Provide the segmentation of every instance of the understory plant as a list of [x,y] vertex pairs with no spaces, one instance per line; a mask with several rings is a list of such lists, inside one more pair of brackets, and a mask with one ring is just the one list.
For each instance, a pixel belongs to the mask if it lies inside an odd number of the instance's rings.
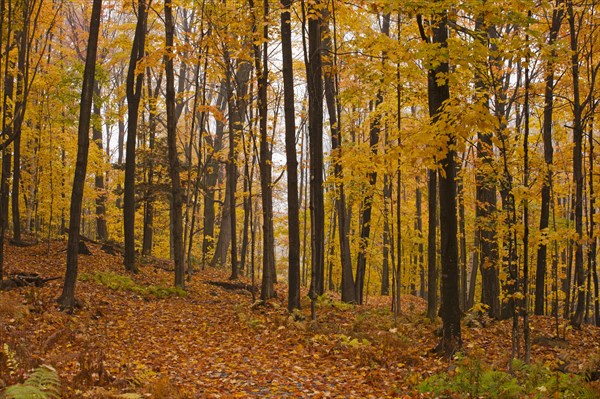
[[519,361],[513,362],[512,373],[496,370],[476,358],[465,357],[458,359],[455,370],[450,372],[436,374],[426,379],[418,385],[418,390],[422,393],[429,393],[437,396],[459,398],[479,398],[506,399],[526,397],[531,398],[544,398],[553,397],[582,399],[589,398],[596,398],[597,393],[592,390],[582,377],[553,370],[544,365],[538,364],[528,365]]
[[56,371],[53,367],[46,365],[42,365],[34,370],[24,382],[20,384],[13,385],[7,388],[0,398],[3,399],[60,399],[60,380]]

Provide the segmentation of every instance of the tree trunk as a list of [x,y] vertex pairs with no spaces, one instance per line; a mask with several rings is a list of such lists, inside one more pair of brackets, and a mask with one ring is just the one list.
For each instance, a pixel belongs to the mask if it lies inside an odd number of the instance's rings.
[[313,319],[315,318],[314,305],[317,296],[323,294],[324,290],[324,205],[323,190],[323,98],[321,45],[322,41],[321,34],[321,0],[309,3],[308,22],[308,53],[307,80],[309,103],[309,135],[310,171],[310,204],[311,226],[311,264],[312,268],[311,289],[311,296],[312,300],[311,311]]
[[67,262],[65,278],[62,293],[57,302],[64,308],[71,310],[75,305],[75,287],[77,278],[78,264],[79,238],[83,193],[85,182],[89,144],[89,135],[95,71],[98,39],[101,15],[101,0],[93,0],[88,42],[81,95],[78,134],[78,146],[70,209],[69,234],[67,246]]
[[[368,191],[364,199],[360,232],[360,239],[355,286],[355,293],[356,299],[359,304],[363,304],[363,293],[365,278],[367,259],[367,250],[369,245],[371,224],[372,205],[377,179],[377,173],[373,164],[373,170],[368,173],[369,187]],[[383,93],[381,87],[377,93],[375,103],[373,120],[370,127],[369,136],[369,141],[371,153],[374,159],[377,155],[377,148],[381,131],[381,117],[379,108],[383,101]],[[390,30],[390,14],[383,15],[382,33],[389,37]],[[385,50],[382,54],[382,63],[387,57]],[[379,83],[383,84],[383,78],[381,78]]]
[[[0,183],[0,281],[3,277],[4,251],[5,231],[8,227],[8,192],[9,194],[8,180],[10,173],[11,158],[9,150],[8,152],[5,145],[1,149],[2,155],[2,161]],[[13,111],[10,102],[13,96],[14,82],[13,77],[8,73],[11,62],[9,57],[5,57],[4,72],[4,87],[2,113],[2,137],[5,143],[12,136],[12,125],[11,120],[13,115]],[[7,20],[7,29],[6,46],[4,50],[5,55],[9,53],[11,44],[11,32],[12,22],[11,1],[8,2],[8,9],[5,11],[5,4],[3,0],[1,12],[3,16],[6,12]],[[0,20],[4,21],[3,17]],[[0,35],[4,34],[1,31]]]
[[390,272],[389,260],[390,254],[390,236],[391,238],[389,215],[389,208],[391,203],[392,189],[391,179],[388,174],[384,174],[384,189],[383,187],[384,210],[383,252],[382,273],[381,288],[381,295],[386,296],[390,294],[389,276]]
[[[545,177],[542,183],[541,196],[540,222],[539,227],[542,234],[546,234],[549,227],[550,205],[550,190],[552,183],[553,145],[552,140],[554,84],[554,58],[557,52],[552,48],[559,32],[563,15],[562,0],[557,0],[552,15],[552,21],[549,34],[548,45],[552,49],[548,60],[546,64],[543,120],[542,129],[542,134],[544,147]],[[537,252],[535,291],[535,300],[534,313],[537,315],[544,315],[545,286],[547,263],[547,245],[545,240],[541,240]]]
[[[498,266],[498,246],[496,233],[497,229],[495,218],[497,207],[497,196],[496,179],[493,172],[493,151],[492,133],[481,131],[478,134],[477,149],[477,158],[481,164],[476,171],[476,219],[479,260],[478,262],[482,278],[482,303],[488,307],[488,316],[498,319],[501,315],[501,308],[499,298],[500,290]],[[487,87],[483,76],[477,76],[475,84],[477,90],[484,93],[480,100],[485,108],[489,109],[489,97],[486,91]],[[476,20],[476,30],[487,36],[484,29],[482,17]]]
[[25,89],[28,65],[28,38],[29,12],[28,1],[21,4],[22,9],[23,25],[20,31],[15,33],[18,43],[17,67],[16,92],[13,126],[14,141],[13,144],[13,173],[11,199],[13,230],[13,239],[16,243],[21,241],[21,228],[19,203],[20,189],[21,163],[21,133],[26,104]]
[[[247,261],[249,239],[249,235],[252,213],[252,199],[249,194],[243,197],[244,218],[243,225],[242,239],[240,259],[240,271],[244,272],[248,276]],[[244,166],[244,183],[243,185],[244,193],[248,193],[251,191],[252,177],[250,165],[254,161],[254,157],[250,155],[247,143],[243,141],[244,155],[245,159]],[[255,167],[252,164],[252,169]]]
[[[441,270],[441,306],[440,313],[443,322],[442,339],[438,348],[445,356],[450,357],[461,347],[461,335],[459,299],[458,241],[456,186],[455,180],[456,170],[455,137],[449,132],[447,139],[447,147],[445,158],[440,162],[443,173],[440,177],[439,185],[440,199]],[[441,115],[443,105],[450,97],[448,79],[449,67],[448,60],[445,55],[437,67],[428,71],[428,95],[430,116],[434,125]],[[443,49],[447,49],[448,32],[447,27],[447,11],[438,12],[435,18],[436,22],[432,29],[432,43],[438,45]]]
[[[225,60],[227,67],[226,77],[228,84],[228,96],[229,128],[228,141],[229,147],[226,174],[226,195],[229,205],[227,221],[222,221],[222,227],[228,220],[229,227],[228,231],[231,245],[231,271],[230,280],[234,280],[238,279],[237,253],[237,228],[236,205],[237,171],[236,160],[237,162],[236,141],[236,136],[242,135],[242,122],[234,92],[235,83],[233,80],[233,73],[228,51],[225,51]],[[225,263],[227,247],[221,254],[221,264]]]
[[137,269],[135,262],[135,215],[136,211],[135,194],[136,152],[137,129],[139,108],[144,74],[136,71],[138,62],[143,58],[145,50],[146,13],[145,0],[138,0],[138,20],[136,26],[130,58],[126,82],[126,91],[128,106],[126,162],[125,166],[123,219],[124,225],[124,265],[126,270],[136,273]]
[[[232,148],[230,140],[234,140],[234,144],[233,148],[234,154],[228,154],[237,160],[235,144],[235,137],[242,135],[242,127],[245,119],[247,104],[248,84],[252,68],[252,64],[248,62],[240,62],[234,81],[227,86],[227,81],[225,82],[227,99],[226,102],[229,109],[229,130],[233,129],[233,137],[229,137],[230,152]],[[225,202],[222,208],[221,227],[217,243],[211,264],[212,266],[225,264],[230,243],[235,232],[235,225],[231,219],[235,207],[229,204],[235,204],[235,191],[237,184],[237,169],[235,163],[229,163],[226,172],[226,183]],[[231,62],[226,61],[227,65]]]
[[429,169],[428,172],[428,241],[427,264],[428,285],[427,292],[427,316],[431,321],[436,318],[438,311],[438,281],[437,258],[437,191],[437,171]]
[[[260,36],[260,40],[256,37],[254,46],[254,58],[258,84],[257,104],[259,115],[259,127],[260,137],[259,150],[260,154],[259,162],[263,224],[263,270],[261,290],[261,300],[266,300],[275,297],[274,284],[276,277],[274,249],[273,208],[272,183],[272,156],[268,134],[268,105],[267,101],[268,69],[268,26],[267,17],[269,8],[267,0],[263,0],[263,10],[261,24],[262,28],[262,34],[257,25],[258,16],[255,9],[253,0],[248,0],[253,14],[253,34]],[[260,45],[262,41],[262,56]]]
[[[106,197],[103,172],[95,171],[95,188],[97,197],[96,200],[96,224],[98,240],[102,242],[108,240],[108,233],[105,208],[106,202]],[[100,102],[101,88],[97,79],[94,85],[94,93],[93,112],[95,120],[92,124],[92,139],[102,155],[103,152],[102,128],[101,119],[101,111]]]
[[575,187],[575,193],[574,210],[576,239],[574,243],[575,247],[575,262],[574,266],[575,272],[576,306],[575,312],[571,320],[574,327],[578,328],[582,325],[585,308],[585,272],[583,262],[583,245],[580,240],[583,240],[583,177],[582,166],[583,162],[582,149],[583,134],[582,117],[582,109],[580,97],[579,78],[579,61],[577,37],[575,15],[573,8],[573,2],[570,0],[567,3],[567,11],[569,16],[571,60],[571,68],[573,83],[573,176]]
[[288,310],[300,309],[300,248],[299,217],[298,170],[298,164],[296,155],[295,113],[292,46],[291,18],[290,11],[292,0],[281,0],[282,11],[281,16],[282,67],[284,91],[285,144],[286,145],[287,175],[288,232],[288,246],[289,250],[288,259]]
[[148,166],[146,182],[146,187],[144,213],[143,230],[142,255],[146,256],[150,256],[152,252],[154,231],[154,190],[153,186],[154,174],[154,163],[152,159],[155,147],[157,122],[156,118],[157,112],[156,107],[162,75],[159,78],[154,92],[152,92],[151,85],[152,78],[148,67],[146,75],[147,77],[147,91],[149,100],[148,119],[148,129],[149,133],[148,150],[148,158],[146,161]]
[[[212,251],[214,247],[215,213],[215,192],[219,178],[219,163],[216,155],[222,150],[224,129],[224,123],[218,119],[215,122],[215,133],[214,138],[206,136],[207,143],[206,147],[213,150],[207,154],[206,171],[204,178],[205,194],[204,192],[203,233],[203,266],[207,264],[207,257]],[[220,111],[224,113],[227,106],[227,82],[225,79],[221,81],[220,88],[216,102],[216,106]]]
[[425,276],[424,253],[424,246],[422,241],[423,233],[422,203],[421,177],[417,174],[415,177],[416,190],[415,191],[415,219],[414,226],[417,238],[419,241],[417,245],[417,266],[420,277],[420,281],[419,296],[422,298],[426,298],[426,281]]
[[166,78],[166,99],[165,97],[167,116],[167,138],[169,169],[169,173],[171,180],[172,215],[173,227],[172,233],[173,243],[173,251],[175,267],[174,286],[184,288],[185,283],[184,276],[185,272],[184,255],[184,251],[182,237],[183,233],[182,216],[182,199],[180,179],[180,168],[177,147],[177,118],[175,106],[176,104],[174,80],[174,41],[175,29],[173,15],[173,5],[171,0],[165,0],[164,4],[165,16],[165,35],[166,53],[164,58]]
[[335,41],[329,28],[330,14],[326,8],[323,12],[324,21],[322,25],[323,34],[322,43],[324,53],[322,60],[323,64],[324,92],[329,117],[331,138],[331,156],[333,165],[334,187],[336,198],[336,209],[338,233],[340,248],[340,258],[342,271],[341,286],[342,301],[349,303],[355,302],[354,280],[348,233],[349,229],[347,220],[346,199],[343,180],[343,171],[340,161],[342,149],[342,141],[339,111],[341,107],[339,103],[335,68],[336,64],[336,50],[331,42]]

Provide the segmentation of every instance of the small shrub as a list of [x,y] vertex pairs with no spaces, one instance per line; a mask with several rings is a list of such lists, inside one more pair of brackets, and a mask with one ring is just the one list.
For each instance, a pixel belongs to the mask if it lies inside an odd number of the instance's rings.
[[135,293],[144,297],[145,298],[154,298],[161,299],[169,297],[182,297],[187,295],[186,291],[179,287],[149,286],[140,285],[128,276],[125,276],[110,272],[98,272],[91,274],[82,274],[80,278],[83,281],[93,281],[116,291],[127,291]]
[[564,398],[594,398],[595,394],[585,383],[581,377],[553,371],[539,364],[527,365],[521,362],[514,362],[513,367],[514,375],[493,369],[476,358],[464,358],[459,360],[455,372],[435,374],[418,385],[418,390],[423,393],[432,393],[438,396],[448,396],[456,398],[466,398],[471,397],[507,399],[524,397],[537,398],[557,397]]
[[328,293],[324,293],[324,294],[317,297],[316,306],[320,308],[327,307],[332,307],[341,311],[345,311],[353,309],[354,305],[337,300],[331,297]]

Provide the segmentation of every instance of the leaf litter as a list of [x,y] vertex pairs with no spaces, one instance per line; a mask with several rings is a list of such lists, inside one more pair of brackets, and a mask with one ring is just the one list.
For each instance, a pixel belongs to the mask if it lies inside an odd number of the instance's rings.
[[[80,307],[71,315],[61,312],[55,302],[62,288],[62,279],[48,282],[44,287],[26,287],[0,293],[0,347],[12,352],[18,364],[0,366],[0,388],[25,376],[28,371],[41,364],[49,364],[56,368],[63,382],[65,397],[112,397],[134,393],[155,398],[387,398],[419,397],[414,386],[435,373],[452,372],[451,362],[440,358],[430,350],[439,342],[435,332],[440,326],[425,319],[425,300],[408,295],[402,297],[402,315],[395,320],[390,310],[390,297],[370,296],[364,306],[343,305],[335,294],[327,294],[318,301],[316,323],[310,321],[308,295],[303,291],[302,312],[290,315],[285,308],[286,286],[277,284],[278,298],[262,306],[252,306],[251,289],[230,289],[225,270],[205,269],[196,273],[187,285],[185,296],[154,297],[134,291],[112,289],[92,279],[78,279],[76,292]],[[532,360],[567,372],[580,373],[592,362],[600,362],[600,329],[585,324],[581,330],[561,329],[566,339],[556,339],[552,317],[531,317],[533,342]],[[52,241],[48,255],[47,243],[25,248],[6,246],[5,272],[35,272],[44,277],[63,276],[66,244],[62,241]],[[498,369],[507,369],[510,355],[510,321],[491,322],[487,327],[463,328],[464,352],[479,356]],[[140,274],[130,276],[123,270],[121,257],[107,254],[91,244],[92,256],[80,257],[80,276],[103,272],[129,276],[137,286],[172,286],[173,275],[162,265],[140,264]],[[249,281],[243,277],[241,287],[248,287]]]

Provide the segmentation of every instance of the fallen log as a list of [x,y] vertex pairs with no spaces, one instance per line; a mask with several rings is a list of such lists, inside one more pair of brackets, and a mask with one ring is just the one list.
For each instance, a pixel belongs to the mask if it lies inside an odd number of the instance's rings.
[[258,287],[248,284],[241,282],[236,282],[214,281],[208,281],[207,283],[211,285],[220,287],[226,290],[234,291],[239,290],[243,290],[247,291],[251,293],[253,292],[258,293]]
[[6,291],[14,288],[21,287],[32,286],[36,287],[40,287],[46,284],[47,282],[60,279],[62,277],[53,277],[45,278],[36,273],[16,273],[11,275],[6,279],[0,281],[0,290]]

